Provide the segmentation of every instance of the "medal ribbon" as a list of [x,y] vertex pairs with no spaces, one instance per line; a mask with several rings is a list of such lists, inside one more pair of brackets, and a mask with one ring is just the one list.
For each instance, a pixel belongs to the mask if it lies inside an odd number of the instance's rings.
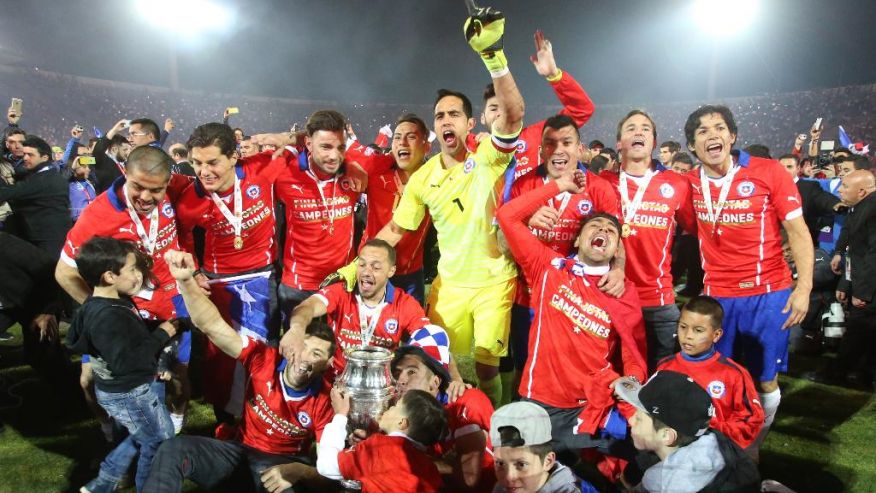
[[382,311],[387,304],[385,300],[380,303],[372,312],[372,316],[369,320],[367,316],[366,306],[360,295],[356,294],[358,313],[359,311],[360,333],[360,337],[362,346],[366,346],[370,345],[371,340],[376,329],[377,322],[379,321]]
[[721,213],[723,209],[735,175],[739,169],[739,165],[733,165],[724,178],[724,182],[721,187],[719,194],[717,206],[713,209],[711,197],[710,183],[703,166],[700,170],[700,178],[703,196],[709,220],[714,230],[717,226]]
[[[323,206],[329,217],[330,231],[333,231],[333,223],[335,218],[334,210],[335,212],[335,201],[338,177],[336,174],[331,180],[321,181],[312,170],[308,169],[306,174],[313,179],[316,184]],[[323,190],[323,186],[330,182],[332,186],[331,208],[330,209]]]
[[232,227],[233,226],[235,238],[240,238],[242,230],[242,196],[239,177],[235,174],[234,179],[233,202],[234,212],[232,213],[221,198],[214,192],[211,193],[211,197],[214,203]]
[[619,180],[619,187],[624,213],[624,224],[630,223],[641,205],[644,194],[651,180],[658,172],[650,169],[644,174],[644,180],[638,188],[631,203],[629,196],[627,180],[629,175],[625,171],[621,170]]

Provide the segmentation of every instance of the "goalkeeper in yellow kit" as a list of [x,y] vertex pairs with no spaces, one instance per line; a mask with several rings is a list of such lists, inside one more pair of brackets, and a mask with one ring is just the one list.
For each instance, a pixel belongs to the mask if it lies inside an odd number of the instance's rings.
[[476,8],[465,23],[465,34],[470,45],[481,57],[492,77],[501,112],[493,125],[491,139],[483,139],[475,152],[468,152],[465,145],[466,136],[475,125],[471,102],[463,93],[440,89],[434,107],[434,128],[441,150],[411,176],[391,222],[376,235],[394,246],[407,231],[416,230],[428,210],[438,233],[438,244],[441,254],[436,278],[427,301],[427,314],[432,322],[446,329],[451,339],[451,351],[456,354],[470,354],[473,344],[479,386],[497,407],[502,399],[502,388],[498,372],[499,358],[507,353],[511,306],[514,297],[516,265],[498,249],[494,216],[497,200],[495,187],[514,155],[516,140],[522,128],[524,103],[508,67],[502,47],[505,17],[491,8]]

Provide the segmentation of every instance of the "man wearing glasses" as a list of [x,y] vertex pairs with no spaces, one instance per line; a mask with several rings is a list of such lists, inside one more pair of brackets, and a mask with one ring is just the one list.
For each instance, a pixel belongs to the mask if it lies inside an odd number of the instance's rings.
[[119,159],[119,155],[110,155],[107,151],[118,142],[113,142],[115,135],[120,135],[124,129],[128,129],[127,141],[132,149],[143,146],[160,147],[161,130],[153,120],[145,118],[131,120],[123,119],[118,121],[96,144],[93,153],[96,160],[94,170],[97,193],[101,193],[111,186],[114,181],[124,173],[124,161]]

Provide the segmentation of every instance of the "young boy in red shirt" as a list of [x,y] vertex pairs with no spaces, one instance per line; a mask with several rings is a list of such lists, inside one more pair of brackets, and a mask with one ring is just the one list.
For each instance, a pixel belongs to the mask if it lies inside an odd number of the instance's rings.
[[384,411],[378,422],[381,433],[376,433],[347,450],[343,450],[347,431],[347,416],[350,411],[350,397],[334,387],[331,392],[332,404],[336,414],[331,422],[324,429],[319,445],[317,468],[320,474],[331,479],[344,479],[360,481],[363,493],[374,493],[390,491],[401,493],[437,493],[442,485],[442,480],[438,470],[426,451],[445,434],[447,421],[443,406],[428,392],[420,390],[408,390],[397,404]]
[[683,307],[678,325],[677,334],[681,351],[660,361],[656,370],[669,370],[688,375],[710,395],[715,407],[715,414],[710,421],[710,427],[719,430],[741,447],[746,448],[755,440],[764,423],[764,412],[751,376],[741,365],[717,351],[715,345],[723,334],[722,328],[723,308],[715,298],[700,295],[693,298]]

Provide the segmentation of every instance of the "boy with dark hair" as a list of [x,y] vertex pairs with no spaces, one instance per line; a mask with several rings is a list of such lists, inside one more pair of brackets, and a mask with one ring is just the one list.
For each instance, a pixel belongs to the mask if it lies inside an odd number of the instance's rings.
[[531,402],[521,401],[506,405],[498,409],[491,418],[490,435],[495,458],[495,469],[498,482],[492,493],[505,493],[511,491],[518,493],[588,493],[597,491],[593,486],[578,477],[566,466],[558,462],[552,447],[551,421],[546,410]]
[[331,479],[348,479],[362,482],[362,493],[391,491],[400,493],[437,492],[441,486],[442,480],[437,468],[427,454],[427,448],[435,444],[444,435],[447,423],[443,407],[430,393],[420,390],[411,390],[405,393],[396,405],[386,410],[380,418],[378,424],[382,433],[376,433],[347,450],[343,450],[344,442],[347,435],[347,416],[350,411],[350,397],[334,387],[331,392],[332,404],[336,413],[333,420],[325,428],[319,444],[317,467],[320,474]]
[[160,443],[174,435],[174,428],[164,402],[164,386],[156,377],[158,355],[176,330],[172,322],[164,322],[156,329],[149,329],[129,297],[140,290],[146,277],[150,276],[148,259],[131,243],[105,237],[95,237],[82,245],[77,258],[77,265],[81,276],[94,291],[75,314],[67,336],[67,344],[73,351],[92,355],[91,363],[94,370],[97,401],[115,421],[126,428],[130,434],[102,462],[98,476],[80,489],[87,493],[112,492],[139,451],[139,458],[135,482],[139,492],[150,472],[153,457]]
[[683,306],[677,332],[681,351],[662,360],[658,365],[657,370],[672,370],[689,376],[710,394],[716,411],[711,420],[711,427],[720,431],[744,449],[753,442],[763,425],[764,413],[756,392],[752,378],[744,368],[716,350],[715,344],[723,334],[721,326],[724,311],[719,302],[709,296],[696,296]]
[[[625,471],[621,482],[628,483],[628,491],[639,492],[691,493],[703,491],[759,491],[760,479],[756,465],[740,448],[719,431],[710,430],[709,423],[714,413],[714,407],[708,394],[692,378],[677,372],[663,370],[658,372],[643,386],[630,379],[623,379],[615,385],[616,395],[637,408],[636,413],[630,420],[632,440],[636,448],[644,452]],[[645,471],[640,480],[633,477],[632,470],[638,468]]]

